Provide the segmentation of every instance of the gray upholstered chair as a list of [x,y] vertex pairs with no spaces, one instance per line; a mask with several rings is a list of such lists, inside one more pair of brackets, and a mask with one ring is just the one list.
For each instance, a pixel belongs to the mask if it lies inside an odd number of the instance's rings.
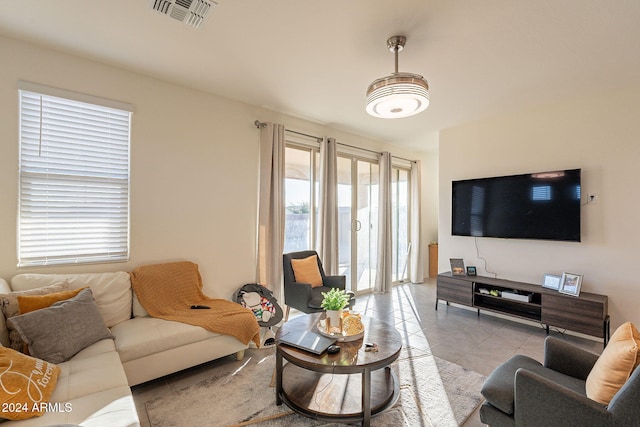
[[[305,313],[311,313],[323,311],[321,304],[323,297],[321,292],[326,292],[333,288],[337,288],[345,290],[346,284],[346,277],[342,275],[334,276],[326,276],[321,261],[316,251],[310,250],[283,254],[284,292],[284,302],[286,306],[285,317],[285,321],[288,320],[290,308],[292,307]],[[295,278],[294,272],[291,261],[293,259],[301,259],[311,257],[309,256],[316,255],[320,274],[322,278],[322,286],[313,288],[310,284],[297,282]],[[354,300],[352,295],[351,306]]]
[[544,365],[524,355],[516,355],[497,368],[486,380],[481,391],[486,400],[480,410],[481,422],[493,427],[510,426],[590,426],[640,426],[640,369],[636,368],[624,385],[606,406],[586,397],[585,385],[586,379],[599,356],[554,337],[547,337],[545,341]]

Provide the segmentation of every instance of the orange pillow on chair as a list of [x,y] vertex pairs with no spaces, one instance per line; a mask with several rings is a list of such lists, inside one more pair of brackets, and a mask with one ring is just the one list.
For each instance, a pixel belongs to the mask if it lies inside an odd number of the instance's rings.
[[309,283],[313,288],[322,286],[323,282],[318,265],[317,255],[313,255],[309,257],[301,259],[292,259],[291,262],[292,268],[294,272],[295,281],[301,283]]

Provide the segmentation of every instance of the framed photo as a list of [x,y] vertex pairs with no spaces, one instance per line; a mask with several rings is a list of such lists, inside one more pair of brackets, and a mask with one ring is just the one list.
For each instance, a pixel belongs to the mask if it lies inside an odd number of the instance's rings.
[[559,292],[562,293],[574,296],[579,296],[582,278],[584,276],[565,272],[562,276],[560,285]]
[[476,267],[474,266],[468,266],[466,269],[467,275],[470,276],[476,276],[477,272],[476,271]]
[[549,289],[556,290],[556,291],[560,289],[561,280],[561,276],[554,275],[548,274],[544,274],[544,276],[542,286]]
[[463,259],[457,258],[450,258],[450,262],[452,274],[455,275],[464,275],[466,274]]

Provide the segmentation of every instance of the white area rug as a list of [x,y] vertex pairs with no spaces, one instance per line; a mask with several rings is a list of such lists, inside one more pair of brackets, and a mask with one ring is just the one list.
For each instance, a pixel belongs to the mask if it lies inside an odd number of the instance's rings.
[[[341,425],[309,419],[294,413],[286,405],[276,406],[274,389],[271,385],[275,364],[274,348],[269,349],[248,351],[244,361],[224,364],[215,369],[210,378],[185,388],[146,402],[148,417],[153,427],[214,426],[252,426],[261,427],[328,426]],[[404,350],[393,366],[400,380],[400,398],[395,406],[372,418],[371,426],[380,427],[459,426],[468,418],[482,401],[480,389],[486,377],[431,355],[427,352],[410,348]]]

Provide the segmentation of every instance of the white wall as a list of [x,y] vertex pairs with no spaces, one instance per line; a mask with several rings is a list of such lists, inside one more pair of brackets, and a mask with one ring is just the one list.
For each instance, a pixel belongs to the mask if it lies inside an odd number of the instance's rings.
[[[640,231],[638,226],[640,167],[640,117],[638,105],[640,85],[612,92],[594,94],[591,87],[585,96],[525,111],[521,111],[444,131],[440,134],[439,184],[440,204],[439,209],[440,271],[449,271],[449,257],[462,257],[467,265],[477,265],[479,274],[486,274],[486,270],[497,273],[498,277],[539,284],[544,273],[559,274],[569,272],[584,275],[582,291],[607,294],[613,328],[628,320],[640,325],[640,295],[635,265],[639,252]],[[562,169],[582,168],[582,195],[596,194],[599,202],[582,206],[582,243],[573,243],[477,238],[479,255],[487,260],[487,266],[477,255],[473,237],[451,237],[451,180]]]
[[[427,245],[432,242],[438,242],[438,231],[439,201],[438,197],[439,191],[439,165],[437,153],[434,153],[422,161],[422,167],[423,175],[422,179],[423,183],[422,193],[423,201],[422,209],[423,243]],[[429,264],[425,262],[425,268]],[[428,276],[428,272],[425,272],[425,276]]]
[[[253,124],[254,120],[277,121],[292,129],[317,135],[335,136],[342,142],[367,148],[386,149],[399,156],[424,159],[433,163],[434,155],[416,153],[389,146],[302,120],[161,81],[92,61],[0,37],[0,57],[4,58],[0,73],[0,232],[0,277],[7,279],[20,272],[74,272],[131,270],[143,264],[176,260],[190,260],[199,264],[205,285],[205,292],[212,296],[229,298],[241,285],[255,281],[255,228],[257,219],[259,132]],[[126,263],[57,268],[17,269],[16,226],[18,175],[18,111],[17,80],[23,80],[130,103],[134,105],[131,152],[131,260]],[[435,170],[424,174],[426,179],[435,180]],[[434,229],[437,219],[429,218],[431,222],[425,229]],[[437,197],[433,192],[427,195],[433,201]]]

